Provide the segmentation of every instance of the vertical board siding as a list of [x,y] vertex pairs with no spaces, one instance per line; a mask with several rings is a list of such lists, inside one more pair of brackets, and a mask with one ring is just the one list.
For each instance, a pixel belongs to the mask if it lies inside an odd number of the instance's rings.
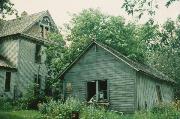
[[139,105],[140,110],[141,109],[145,109],[145,101],[147,105],[147,109],[150,109],[153,105],[158,104],[158,99],[156,89],[156,85],[159,85],[160,87],[163,102],[169,102],[173,101],[173,87],[172,89],[171,85],[167,85],[167,84],[162,82],[156,81],[154,81],[158,79],[154,79],[146,75],[141,73],[137,73],[137,81],[136,79],[137,83],[137,109]]
[[18,56],[18,47],[19,49],[18,44],[18,40],[15,40],[11,38],[12,39],[8,39],[6,40],[0,41],[0,55],[1,55],[7,58],[12,64],[12,65],[17,66]]
[[[134,88],[134,81],[136,77],[135,73],[136,72],[132,69],[126,64],[121,61],[118,60],[106,51],[103,49],[99,47],[97,47],[97,51],[95,51],[95,47],[92,47],[65,75],[64,78],[64,85],[66,85],[66,83],[72,83],[72,91],[71,95],[77,97],[83,101],[86,101],[87,93],[87,81],[98,80],[107,80],[108,84],[108,88],[110,105],[110,109],[125,112],[133,112],[134,110],[134,99],[135,95]],[[70,94],[65,91],[66,95],[66,97]]]

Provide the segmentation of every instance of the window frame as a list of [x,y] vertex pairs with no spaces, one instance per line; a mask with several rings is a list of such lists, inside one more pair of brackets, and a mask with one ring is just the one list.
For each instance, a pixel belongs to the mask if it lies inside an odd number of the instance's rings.
[[163,102],[162,92],[161,89],[160,85],[156,85],[156,90],[158,101],[159,103]]

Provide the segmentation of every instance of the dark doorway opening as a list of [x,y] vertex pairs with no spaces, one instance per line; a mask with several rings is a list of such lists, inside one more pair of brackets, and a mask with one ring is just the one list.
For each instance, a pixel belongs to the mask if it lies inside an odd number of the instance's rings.
[[87,82],[87,101],[90,101],[92,97],[94,97],[96,94],[96,82],[94,81],[90,82]]

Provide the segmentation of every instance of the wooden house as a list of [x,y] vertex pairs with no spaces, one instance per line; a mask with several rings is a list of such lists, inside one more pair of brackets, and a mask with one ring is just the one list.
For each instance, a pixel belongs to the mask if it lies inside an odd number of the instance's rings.
[[176,82],[163,74],[156,70],[150,67],[133,61],[123,55],[110,47],[96,41],[92,41],[87,47],[65,70],[60,73],[59,77],[63,82],[63,94],[65,98],[72,96],[80,99],[81,101],[91,103],[95,102],[95,103],[108,105],[109,109],[128,113],[132,113],[137,110],[144,109],[149,109],[154,105],[158,103],[164,102],[168,103],[174,100],[173,86]]
[[48,11],[42,11],[44,12],[37,13],[30,15],[29,15],[25,12],[22,13],[21,17],[20,17],[16,19],[6,21],[4,20],[0,20],[0,96],[3,97],[13,98],[20,97],[27,91],[28,87],[32,87],[30,85],[34,83],[38,84],[39,90],[44,89],[45,85],[45,81],[47,74],[47,69],[45,65],[46,56],[45,52],[46,46],[50,41],[47,40],[47,36],[49,32],[58,32],[57,26],[55,24]]

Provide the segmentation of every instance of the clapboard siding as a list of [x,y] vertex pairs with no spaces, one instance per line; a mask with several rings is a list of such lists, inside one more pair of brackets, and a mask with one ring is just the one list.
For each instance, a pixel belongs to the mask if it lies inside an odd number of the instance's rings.
[[[36,43],[31,42],[26,40],[20,39],[19,48],[20,49],[19,52],[18,70],[19,75],[18,84],[20,86],[20,90],[23,92],[25,92],[24,90],[33,83],[34,83],[34,80],[35,76],[38,72],[39,66],[40,68],[39,73],[42,77],[41,87],[44,88],[45,86],[45,79],[47,74],[47,70],[45,64],[45,56],[42,57],[42,63],[40,64],[35,63],[35,55]],[[46,48],[42,46],[42,50],[43,50]],[[45,55],[44,53],[43,55]]]
[[159,85],[160,87],[163,102],[169,102],[173,101],[174,94],[173,93],[173,87],[164,82],[160,82],[156,80],[151,77],[141,73],[137,73],[137,81],[136,79],[137,83],[137,108],[141,109],[145,109],[145,102],[147,105],[147,109],[151,108],[153,105],[158,104],[158,99],[156,89],[156,85]]
[[18,40],[16,39],[15,41],[12,37],[10,38],[9,38],[5,40],[0,41],[0,55],[4,56],[5,57],[15,66],[17,66],[18,56],[18,51],[19,49],[18,44]]
[[[88,51],[87,51],[85,55],[67,72],[64,77],[64,86],[66,86],[66,83],[71,83],[72,85],[72,90],[73,88],[71,95],[75,96],[79,98],[83,101],[86,101],[87,91],[87,81],[100,80],[107,80],[108,89],[110,105],[110,109],[116,110],[124,112],[133,112],[135,108],[134,104],[135,100],[135,86],[136,72],[126,64],[119,60],[114,57],[102,48],[98,47],[97,47],[95,51],[95,46],[94,46]],[[65,91],[66,97],[69,95],[69,92]],[[66,89],[65,87],[63,88]]]

